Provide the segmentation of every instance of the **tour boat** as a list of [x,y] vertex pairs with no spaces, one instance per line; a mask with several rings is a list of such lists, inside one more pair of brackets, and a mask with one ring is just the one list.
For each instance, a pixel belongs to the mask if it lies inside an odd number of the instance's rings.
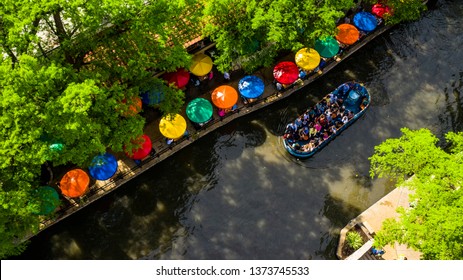
[[364,114],[371,102],[371,98],[366,88],[358,82],[346,82],[338,87],[313,106],[309,108],[292,122],[286,126],[286,130],[282,138],[285,149],[292,155],[298,158],[309,158],[326,146],[332,140]]

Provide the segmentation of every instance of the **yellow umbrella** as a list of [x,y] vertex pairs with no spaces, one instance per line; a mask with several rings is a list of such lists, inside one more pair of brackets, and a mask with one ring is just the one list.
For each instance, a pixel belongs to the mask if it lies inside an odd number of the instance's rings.
[[211,57],[208,56],[202,53],[200,53],[193,56],[192,60],[192,64],[190,68],[190,72],[199,77],[204,76],[209,73],[212,69],[213,63]]
[[160,121],[159,127],[161,134],[167,138],[174,139],[180,138],[180,137],[184,135],[187,126],[186,121],[181,115],[177,114],[173,117],[169,115],[163,117]]
[[297,66],[306,71],[309,71],[315,69],[319,64],[321,59],[319,54],[315,49],[311,48],[303,48],[298,51],[295,56],[295,61],[297,65]]

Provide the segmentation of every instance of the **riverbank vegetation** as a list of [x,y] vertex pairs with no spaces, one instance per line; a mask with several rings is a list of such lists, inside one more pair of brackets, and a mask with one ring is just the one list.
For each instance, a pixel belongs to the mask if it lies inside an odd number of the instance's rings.
[[446,142],[438,147],[439,139],[426,129],[414,130],[403,128],[401,138],[389,139],[376,147],[374,154],[370,159],[371,163],[371,176],[388,177],[398,180],[398,185],[410,188],[414,193],[410,199],[412,208],[406,211],[402,208],[398,210],[400,214],[400,220],[388,219],[383,224],[383,229],[375,234],[375,247],[380,248],[387,244],[392,245],[396,242],[407,245],[416,250],[422,252],[422,259],[447,260],[459,260],[463,259],[463,203],[463,132],[450,132],[445,135]]
[[[145,119],[138,114],[126,114],[132,105],[129,101],[154,87],[163,92],[165,98],[158,107],[162,114],[174,114],[181,110],[185,97],[183,91],[168,85],[154,74],[190,66],[191,56],[184,45],[206,36],[216,43],[218,52],[214,62],[219,71],[229,71],[237,60],[248,73],[262,66],[269,66],[280,52],[313,46],[315,38],[336,34],[336,20],[355,4],[353,0],[332,1],[256,0],[158,0],[154,1],[138,0],[72,0],[68,1],[48,0],[4,0],[0,5],[0,43],[2,54],[0,61],[0,88],[1,94],[0,111],[0,257],[17,254],[24,248],[23,237],[31,233],[37,232],[40,218],[37,214],[38,204],[31,194],[40,184],[41,169],[45,163],[55,166],[62,165],[87,166],[93,157],[106,151],[120,152],[133,147],[133,140],[144,133]],[[390,0],[398,5],[404,3]]]

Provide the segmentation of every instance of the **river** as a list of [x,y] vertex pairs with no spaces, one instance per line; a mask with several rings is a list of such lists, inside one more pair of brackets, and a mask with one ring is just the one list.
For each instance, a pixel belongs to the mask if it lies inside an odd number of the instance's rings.
[[[377,38],[318,80],[294,95],[250,115],[241,118],[209,134],[170,158],[155,166],[124,186],[32,238],[29,247],[18,259],[322,259],[336,259],[335,253],[340,230],[349,221],[390,191],[394,186],[389,180],[369,178],[369,159],[375,146],[388,138],[400,136],[400,128],[428,128],[440,138],[448,131],[461,131],[463,127],[463,31],[463,1],[446,1],[440,0],[437,8],[426,13],[421,20],[400,25]],[[372,105],[364,116],[312,158],[307,160],[296,160],[286,153],[278,138],[287,122],[341,83],[353,79],[363,82],[372,95]]]

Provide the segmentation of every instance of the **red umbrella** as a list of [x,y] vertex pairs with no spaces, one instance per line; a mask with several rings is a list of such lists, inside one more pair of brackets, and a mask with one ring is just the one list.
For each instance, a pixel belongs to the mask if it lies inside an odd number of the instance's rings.
[[383,15],[386,14],[392,15],[392,10],[387,6],[383,4],[378,3],[374,5],[373,5],[372,9],[372,13],[377,16],[383,18]]
[[131,153],[126,152],[127,155],[131,158],[135,160],[139,160],[144,158],[149,155],[152,149],[152,143],[150,138],[146,135],[143,135],[137,139],[133,141],[134,144],[138,144],[141,146],[137,149],[133,149]]
[[178,89],[185,87],[188,83],[190,78],[190,74],[187,70],[183,68],[180,68],[176,70],[178,71],[173,72],[169,72],[163,75],[162,78],[168,82],[168,84],[174,84]]
[[299,77],[299,70],[297,66],[294,62],[286,61],[285,61],[278,63],[274,68],[273,73],[274,77],[279,83],[284,84],[291,84],[295,82]]

